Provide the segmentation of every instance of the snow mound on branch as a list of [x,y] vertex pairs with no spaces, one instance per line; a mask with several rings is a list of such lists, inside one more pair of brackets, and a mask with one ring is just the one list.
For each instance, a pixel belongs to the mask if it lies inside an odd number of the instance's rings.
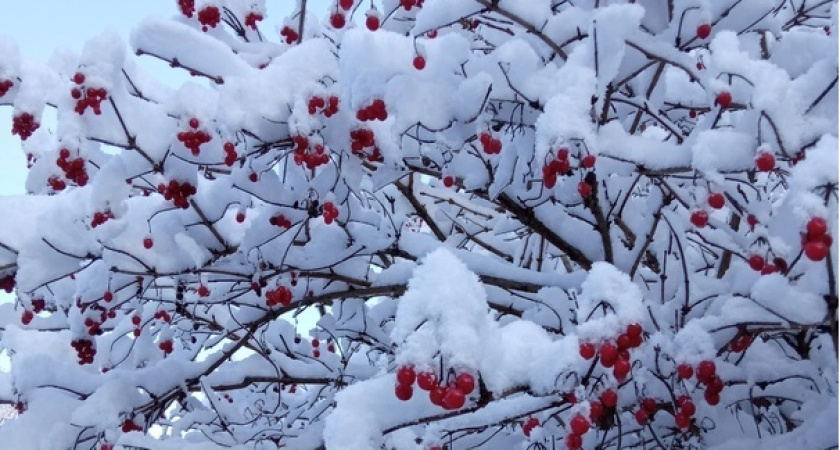
[[478,277],[448,249],[438,249],[426,256],[409,282],[406,294],[400,299],[392,336],[400,348],[397,362],[409,362],[420,365],[431,364],[435,353],[440,350],[447,365],[452,366],[476,367],[482,354],[482,343],[486,341],[493,323],[488,311],[486,296]]
[[581,286],[582,290],[578,300],[578,333],[582,340],[591,340],[596,341],[601,338],[612,337],[616,336],[625,330],[627,325],[636,322],[642,322],[645,315],[645,309],[642,301],[643,297],[640,288],[630,280],[629,276],[612,265],[604,262],[598,262],[593,265],[586,279]]

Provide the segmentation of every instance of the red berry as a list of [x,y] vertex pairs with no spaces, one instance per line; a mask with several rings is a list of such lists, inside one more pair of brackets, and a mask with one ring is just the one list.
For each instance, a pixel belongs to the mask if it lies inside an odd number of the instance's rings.
[[590,168],[594,167],[596,161],[596,157],[590,154],[583,157],[581,163],[584,168]]
[[717,405],[720,401],[720,397],[719,393],[716,393],[712,391],[706,390],[704,394],[704,398],[709,405],[713,406]]
[[696,411],[696,407],[694,403],[689,399],[680,403],[680,413],[689,416],[693,416]]
[[765,264],[764,258],[759,255],[752,255],[748,260],[750,266],[753,270],[757,271],[761,271]]
[[474,377],[470,374],[465,372],[460,374],[456,377],[456,387],[460,390],[465,394],[471,393],[475,388],[475,381]]
[[614,365],[618,359],[619,353],[617,348],[611,343],[606,343],[601,346],[600,351],[600,359],[603,366],[608,368]]
[[642,408],[647,412],[650,414],[654,414],[657,410],[658,408],[656,400],[652,398],[648,397],[649,398],[644,398],[642,401]]
[[442,400],[442,406],[446,409],[452,410],[459,409],[463,407],[465,403],[465,394],[459,389],[455,386],[451,386],[445,390],[446,392]]
[[775,158],[772,153],[766,152],[761,152],[755,159],[756,166],[759,171],[766,172],[772,171],[775,167]]
[[244,213],[237,213],[236,217],[236,221],[239,223],[240,223],[244,222],[246,217]]
[[716,367],[714,362],[709,360],[704,360],[698,365],[697,370],[697,377],[699,382],[706,383],[713,378],[716,372]]
[[603,413],[604,408],[601,402],[597,401],[591,401],[589,405],[589,417],[592,422],[598,421]]
[[431,403],[438,406],[443,406],[443,399],[447,391],[445,387],[439,386],[435,386],[429,390],[429,394]]
[[625,333],[620,334],[617,339],[616,337],[616,343],[617,347],[621,350],[629,349],[631,345],[631,341],[630,336]]
[[396,376],[398,384],[408,385],[412,385],[416,378],[416,374],[412,366],[402,366],[398,371]]
[[34,313],[33,312],[28,310],[24,310],[21,317],[21,322],[23,325],[27,325],[31,322],[34,317]]
[[417,55],[413,60],[413,66],[418,70],[422,70],[424,69],[426,65],[426,61],[424,57]]
[[395,388],[395,394],[398,399],[402,401],[406,401],[412,398],[413,394],[413,387],[409,384],[397,384]]
[[601,402],[605,407],[610,408],[615,407],[617,403],[618,399],[618,395],[615,391],[611,389],[606,389],[601,395]]
[[380,25],[380,20],[377,16],[373,15],[368,15],[366,19],[366,27],[371,31],[376,31],[379,29]]
[[731,104],[732,100],[731,94],[727,91],[723,91],[718,94],[716,98],[716,103],[723,108],[727,108]]
[[822,261],[827,256],[829,248],[821,241],[813,241],[807,243],[804,248],[804,253],[810,260],[815,261]]
[[708,222],[708,213],[702,210],[695,210],[690,217],[690,222],[694,225],[699,228],[705,227]]
[[417,376],[417,383],[419,388],[428,391],[432,390],[436,386],[437,382],[437,377],[435,373],[431,372],[420,372]]
[[143,240],[143,244],[144,248],[149,249],[153,247],[154,243],[153,239],[148,237]]
[[577,189],[580,195],[584,198],[589,197],[592,193],[592,188],[590,184],[584,181],[582,181],[578,183]]
[[335,12],[330,17],[330,23],[333,28],[340,29],[344,27],[346,23],[346,20],[344,15],[338,12]]
[[198,128],[200,124],[197,118],[191,118],[189,121],[189,126],[192,128]]
[[582,439],[580,435],[574,434],[568,434],[565,439],[565,444],[569,450],[577,450],[581,448],[582,444]]
[[629,373],[631,369],[631,365],[629,361],[625,359],[620,359],[614,364],[613,371],[614,376],[618,381],[623,381]]
[[720,193],[711,193],[708,198],[708,202],[711,207],[715,209],[721,209],[725,204],[725,197]]
[[443,178],[443,182],[444,186],[448,188],[453,186],[454,184],[454,180],[452,176],[446,176]]
[[350,10],[353,6],[354,1],[352,0],[339,0],[339,5],[342,9],[346,10]]
[[641,425],[645,425],[648,421],[648,412],[643,409],[640,409],[635,412],[635,418],[638,424]]
[[643,332],[643,328],[640,324],[636,323],[632,323],[627,326],[626,330],[626,334],[630,336],[631,337],[637,336],[641,336],[642,332]]
[[74,74],[73,79],[74,82],[79,85],[83,84],[86,78],[84,74],[80,72],[78,72]]
[[827,223],[825,219],[820,217],[812,217],[806,225],[807,237],[808,240],[815,240],[819,239],[827,233]]
[[704,24],[699,25],[696,30],[697,37],[701,39],[705,39],[709,37],[712,29],[711,25],[709,24],[704,23]]
[[589,431],[590,425],[589,421],[583,416],[581,414],[577,414],[571,419],[570,423],[570,427],[573,433],[580,435],[586,434]]
[[675,415],[675,424],[679,429],[684,430],[688,429],[690,425],[690,421],[691,419],[690,415],[680,412]]
[[103,300],[106,302],[111,302],[113,299],[113,293],[110,291],[106,291],[103,296]]
[[207,289],[207,286],[202,285],[201,284],[197,290],[198,295],[201,297],[205,297],[209,296],[210,292],[208,287]]
[[579,352],[582,357],[587,360],[591,359],[595,356],[596,352],[595,346],[591,343],[582,343],[579,348]]

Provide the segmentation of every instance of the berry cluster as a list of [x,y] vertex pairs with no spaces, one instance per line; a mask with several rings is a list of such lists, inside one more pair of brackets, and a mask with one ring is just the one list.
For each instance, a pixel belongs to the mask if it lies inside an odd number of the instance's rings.
[[475,380],[472,374],[464,372],[457,375],[454,381],[446,386],[438,384],[437,376],[432,372],[423,372],[416,374],[413,366],[402,366],[397,373],[397,384],[394,392],[399,400],[408,401],[413,395],[413,385],[416,379],[418,387],[423,390],[429,391],[430,402],[447,410],[455,410],[463,407],[467,397],[475,388]]
[[255,12],[249,12],[245,18],[245,25],[250,27],[255,30],[257,29],[257,22],[263,20],[264,18],[262,14]]
[[579,449],[582,444],[582,436],[588,432],[590,428],[590,421],[581,414],[577,414],[569,421],[569,432],[565,438],[565,442],[568,448],[571,450]]
[[74,83],[79,86],[71,88],[71,97],[77,101],[74,111],[80,115],[84,113],[89,106],[93,109],[95,115],[101,115],[101,102],[107,98],[107,90],[103,88],[88,87],[85,89],[83,85],[85,81],[85,75],[78,71],[73,78]]
[[495,138],[489,133],[484,132],[479,135],[479,141],[481,145],[484,152],[488,154],[500,154],[502,147],[501,141]]
[[706,385],[704,396],[707,403],[712,406],[717,405],[720,400],[720,394],[724,388],[724,384],[720,377],[716,374],[716,367],[714,362],[710,360],[704,360],[698,364],[695,370],[691,365],[684,363],[677,366],[677,374],[682,380],[687,380],[696,374],[698,383]]
[[272,225],[288,229],[292,227],[292,224],[290,220],[281,214],[279,215],[270,217],[268,222]]
[[209,133],[203,130],[197,130],[201,123],[195,118],[191,118],[189,121],[190,130],[186,131],[182,131],[177,134],[177,139],[183,143],[186,148],[190,149],[193,156],[198,156],[200,152],[200,147],[202,144],[210,142],[212,138]]
[[307,169],[314,169],[329,162],[329,156],[326,152],[325,147],[321,144],[314,145],[310,151],[308,138],[299,135],[292,138],[295,147],[293,159],[296,165],[305,165]]
[[163,310],[160,310],[155,312],[154,318],[162,320],[163,322],[170,323],[171,321],[171,317],[167,311]]
[[318,358],[320,357],[320,343],[319,339],[315,338],[313,338],[311,342],[312,348],[313,348],[312,353],[313,357]]
[[13,80],[7,79],[5,80],[0,81],[0,97],[3,97],[11,88],[14,84]]
[[235,162],[238,156],[235,149],[235,144],[231,142],[226,142],[223,147],[225,153],[225,157],[224,162],[226,166],[231,167]]
[[30,137],[34,131],[38,129],[40,125],[39,123],[35,121],[34,116],[30,113],[25,112],[13,117],[12,130],[12,135],[19,135],[22,141],[24,141]]
[[385,102],[381,99],[375,99],[371,104],[357,111],[356,118],[360,121],[365,121],[376,120],[383,121],[388,118]]
[[14,290],[15,286],[15,275],[6,275],[0,279],[0,289],[3,289],[6,293],[10,293]]
[[309,99],[308,104],[308,111],[310,115],[316,114],[319,110],[323,112],[327,119],[338,112],[339,97],[334,96],[330,96],[326,101],[323,97],[314,96]]
[[529,437],[534,428],[535,428],[541,424],[538,419],[534,417],[529,417],[522,427],[523,434],[527,437]]
[[71,347],[76,350],[79,361],[78,362],[79,365],[92,364],[96,353],[93,340],[81,338],[71,341]]
[[33,311],[36,314],[41,312],[45,310],[46,304],[45,299],[41,298],[31,299],[31,303]]
[[753,270],[758,271],[763,275],[766,275],[778,272],[787,273],[788,268],[788,264],[783,258],[777,257],[770,262],[765,261],[765,258],[759,255],[753,255],[748,258],[748,264]]
[[163,355],[167,355],[173,352],[173,341],[168,339],[166,340],[160,341],[158,345],[159,349],[165,354]]
[[547,163],[542,167],[543,183],[546,188],[551,189],[556,185],[558,175],[565,175],[569,174],[571,167],[569,160],[569,150],[566,148],[560,148],[557,152],[556,158]]
[[[613,368],[613,375],[617,381],[622,382],[625,380],[631,369],[629,349],[640,347],[643,341],[642,333],[643,329],[641,325],[634,323],[627,326],[626,330],[616,338],[615,343],[610,342],[606,342],[601,345],[598,351],[601,365],[606,368]],[[595,345],[589,342],[580,343],[579,352],[584,359],[590,360],[596,356],[596,350]]]
[[286,38],[286,43],[290,45],[298,41],[300,36],[296,30],[288,26],[284,26],[280,33],[281,35]]
[[[361,157],[365,157],[368,161],[372,162],[379,161],[381,157],[381,154],[379,150],[375,145],[375,136],[373,131],[365,128],[360,128],[350,132],[351,144],[351,150],[353,154]],[[372,148],[372,150],[368,153],[364,150]]]
[[[59,157],[56,161],[56,163],[60,169],[64,172],[64,176],[75,183],[79,186],[85,186],[89,180],[89,177],[85,169],[85,160],[81,156],[70,160],[70,151],[67,149],[61,149],[59,153]],[[64,184],[55,182],[56,183],[51,183],[52,187],[57,190],[56,187]]]
[[105,223],[108,219],[113,219],[114,217],[113,213],[109,210],[105,210],[103,213],[98,211],[94,213],[90,225],[93,229],[100,225]]
[[827,223],[825,219],[820,217],[812,217],[806,225],[806,232],[802,237],[802,247],[807,258],[815,262],[824,260],[828,254],[829,249],[833,242],[832,237],[827,232]]
[[191,185],[187,180],[181,183],[175,180],[170,180],[168,184],[162,183],[158,185],[158,192],[164,195],[164,197],[167,201],[172,200],[174,205],[175,206],[186,210],[189,206],[188,197],[197,193],[196,187]]
[[48,183],[53,190],[56,191],[60,191],[66,188],[66,183],[61,179],[57,177],[51,177],[48,179]]
[[266,298],[266,304],[269,308],[273,307],[277,305],[281,305],[287,308],[291,303],[292,297],[292,293],[289,289],[284,286],[278,286],[277,288],[267,291],[265,296]]
[[322,213],[324,221],[327,225],[331,224],[334,220],[338,218],[339,214],[338,210],[333,203],[329,202],[325,202],[323,206],[323,213]]
[[189,18],[193,16],[195,9],[194,0],[178,0],[178,6],[183,15]]
[[414,7],[420,8],[423,6],[424,0],[400,0],[400,5],[406,10],[404,11],[409,11]]
[[651,398],[644,398],[641,402],[638,408],[634,414],[636,420],[639,425],[643,425],[647,424],[650,419],[654,416],[658,409],[658,405],[655,399]]
[[775,163],[776,163],[774,155],[770,152],[766,151],[762,151],[755,159],[756,166],[759,171],[764,172],[768,172],[772,171],[775,167]]
[[214,28],[218,25],[221,20],[221,16],[219,8],[215,6],[206,7],[198,12],[198,19],[202,25],[202,31],[207,31],[209,27]]

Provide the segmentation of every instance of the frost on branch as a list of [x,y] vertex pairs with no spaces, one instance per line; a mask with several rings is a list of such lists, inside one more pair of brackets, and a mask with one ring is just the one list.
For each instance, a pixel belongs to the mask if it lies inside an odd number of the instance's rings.
[[[21,449],[468,449],[829,448],[837,444],[837,2],[806,0],[801,5],[763,0],[656,2],[436,0],[335,1],[322,11],[301,0],[287,17],[276,17],[263,1],[176,0],[164,18],[142,19],[125,42],[113,33],[92,38],[79,54],[60,53],[45,66],[20,55],[12,38],[0,38],[0,102],[28,160],[27,196],[0,200],[0,287],[15,299],[0,306],[0,346],[12,363],[0,373],[0,404],[15,408],[17,417],[0,427],[0,440]],[[136,59],[155,59],[191,78],[173,89],[142,70]]]

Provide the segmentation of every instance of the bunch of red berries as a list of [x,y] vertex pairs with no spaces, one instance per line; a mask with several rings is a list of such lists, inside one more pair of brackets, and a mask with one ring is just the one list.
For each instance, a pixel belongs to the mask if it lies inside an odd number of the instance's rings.
[[414,7],[421,8],[423,5],[423,0],[400,0],[400,5],[406,10],[404,11],[409,11]]
[[[374,134],[373,131],[365,128],[360,128],[350,132],[351,144],[351,150],[353,154],[365,158],[371,162],[381,161],[382,157],[379,148],[375,146]],[[365,151],[372,148],[372,150],[368,152]]]
[[160,341],[158,345],[159,349],[166,355],[167,355],[173,352],[174,348],[173,347],[173,341],[168,339],[166,340]]
[[178,5],[180,10],[185,17],[191,18],[195,10],[194,0],[178,0]]
[[[107,90],[104,88],[98,88],[90,87],[86,88],[74,87],[71,91],[71,97],[77,101],[74,111],[80,115],[84,114],[84,113],[88,107],[92,108],[95,115],[101,115],[101,102],[107,98]],[[84,82],[84,75],[78,72],[74,77],[74,81],[80,84]]]
[[92,364],[96,353],[93,340],[81,338],[72,341],[71,344],[72,348],[76,350],[79,361],[78,362],[79,365]]
[[231,142],[226,142],[223,147],[225,153],[225,157],[224,162],[226,166],[231,167],[235,162],[238,156],[235,149],[235,144]]
[[356,118],[360,121],[378,120],[383,121],[388,118],[385,102],[381,99],[374,99],[371,104],[357,111]]
[[134,431],[138,431],[142,432],[143,428],[132,420],[130,419],[126,419],[123,423],[121,427],[122,432],[126,433]]
[[[640,324],[634,323],[627,326],[626,330],[616,338],[615,343],[610,342],[606,342],[601,345],[598,351],[600,358],[601,365],[606,368],[613,367],[613,374],[617,381],[622,382],[625,380],[631,369],[629,349],[640,347],[643,341],[642,333],[643,329]],[[589,342],[580,343],[579,352],[584,359],[590,360],[596,356],[596,350],[595,345]]]
[[644,425],[654,416],[658,409],[658,405],[655,399],[651,398],[644,398],[639,405],[641,407],[634,413],[636,421],[640,425]]
[[479,135],[479,140],[481,145],[484,152],[488,154],[500,154],[502,147],[501,141],[495,138],[489,133],[484,132]]
[[12,132],[13,135],[19,135],[22,141],[24,141],[30,137],[33,133],[33,132],[39,128],[40,124],[36,122],[32,114],[24,112],[13,117]]
[[544,186],[549,189],[553,188],[556,184],[558,175],[566,175],[570,172],[571,166],[569,159],[569,150],[566,148],[560,148],[555,158],[545,164],[542,169],[543,181]]
[[296,165],[305,165],[307,169],[314,169],[329,162],[329,156],[326,151],[325,147],[321,144],[315,144],[310,151],[308,144],[308,140],[304,136],[303,139],[295,139],[295,149],[293,159]]
[[198,19],[202,26],[202,31],[207,31],[209,27],[214,28],[218,25],[221,20],[221,16],[219,8],[215,6],[209,6],[204,8],[198,12]]
[[722,380],[716,373],[716,367],[714,362],[710,360],[704,360],[697,365],[696,370],[689,364],[684,363],[677,366],[677,374],[682,380],[687,380],[696,374],[698,383],[706,385],[704,396],[707,403],[713,406],[718,404],[720,400],[720,394],[724,388],[724,384]]
[[310,115],[316,114],[319,110],[323,110],[324,116],[328,118],[338,112],[339,97],[335,96],[330,96],[326,101],[323,97],[313,96],[308,100],[308,111]]
[[41,298],[31,299],[31,303],[33,311],[36,314],[41,312],[45,309],[46,305],[45,299]]
[[296,30],[288,26],[284,26],[280,33],[284,37],[286,38],[286,43],[290,45],[297,42],[300,36]]
[[292,224],[290,220],[281,214],[279,215],[273,216],[269,218],[269,223],[272,225],[288,229],[292,227]]
[[0,80],[0,97],[3,97],[11,88],[14,84],[13,80],[7,79],[5,80]]
[[526,420],[522,427],[523,434],[527,437],[530,437],[530,435],[534,428],[535,428],[541,424],[538,419],[532,416]]
[[245,18],[245,25],[250,27],[256,30],[258,21],[262,21],[264,18],[262,14],[255,12],[249,12]]
[[187,180],[181,183],[175,180],[170,180],[168,184],[162,183],[158,185],[158,192],[164,195],[164,197],[167,201],[172,200],[174,205],[175,206],[186,210],[189,206],[188,197],[197,193],[196,187],[191,185]]
[[802,236],[802,247],[807,258],[813,261],[822,261],[828,254],[829,249],[833,242],[832,237],[827,232],[827,223],[825,219],[820,217],[812,217],[806,225],[806,231]]
[[113,213],[109,209],[102,212],[98,211],[94,213],[90,225],[93,229],[100,225],[104,223],[108,220],[114,218]]
[[475,379],[472,374],[465,372],[458,374],[454,381],[445,386],[439,384],[436,374],[428,370],[417,374],[412,366],[403,366],[398,369],[396,377],[397,381],[395,392],[396,397],[403,401],[409,400],[413,395],[413,385],[416,381],[419,388],[423,390],[429,391],[430,401],[434,404],[448,410],[455,410],[463,407],[467,397],[475,388]]
[[277,305],[281,305],[287,308],[291,303],[292,297],[292,293],[289,289],[284,286],[278,286],[277,288],[270,290],[266,291],[266,305],[271,308]]
[[323,206],[323,213],[324,222],[328,225],[332,223],[339,215],[338,211],[334,204],[330,202],[325,202]]
[[[70,160],[70,151],[67,149],[61,149],[59,153],[59,157],[56,162],[58,166],[64,173],[65,177],[80,186],[85,186],[89,180],[89,177],[85,169],[85,160],[81,156]],[[60,183],[51,183],[54,189],[61,190],[56,188]]]
[[200,147],[202,144],[210,142],[212,138],[209,133],[203,130],[197,130],[201,123],[195,118],[191,118],[188,123],[192,130],[182,131],[177,134],[177,139],[183,143],[186,148],[190,149],[193,156],[198,156],[200,152]]
[[66,183],[61,179],[57,177],[51,177],[48,179],[48,183],[53,190],[56,191],[60,191],[66,188]]

